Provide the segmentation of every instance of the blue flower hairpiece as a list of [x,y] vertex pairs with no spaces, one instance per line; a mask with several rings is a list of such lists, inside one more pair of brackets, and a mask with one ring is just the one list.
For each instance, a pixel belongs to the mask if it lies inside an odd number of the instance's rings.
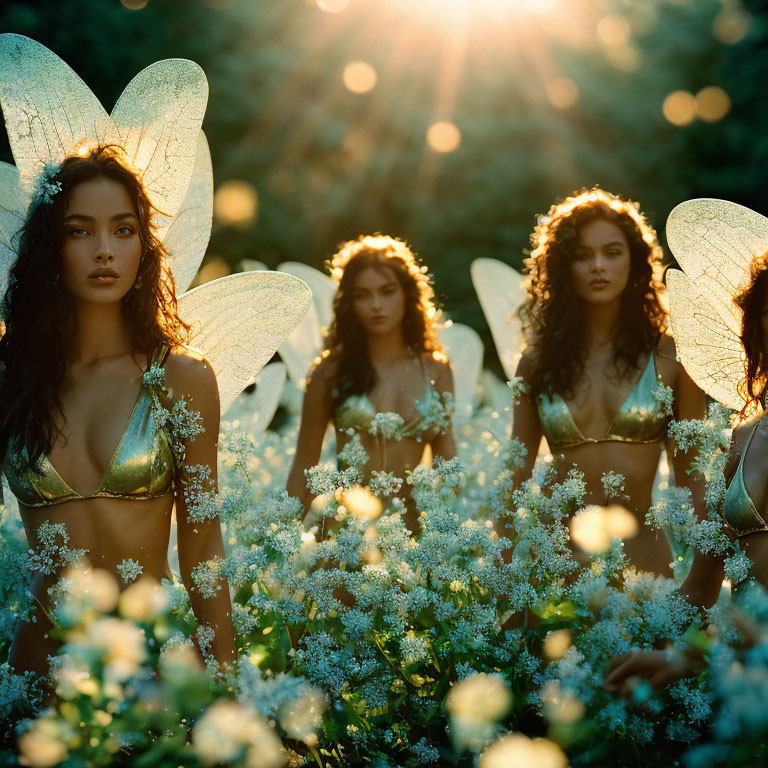
[[48,163],[44,165],[42,170],[35,181],[33,193],[33,198],[39,202],[47,204],[52,203],[54,197],[62,188],[60,181],[54,179],[60,169],[60,166]]

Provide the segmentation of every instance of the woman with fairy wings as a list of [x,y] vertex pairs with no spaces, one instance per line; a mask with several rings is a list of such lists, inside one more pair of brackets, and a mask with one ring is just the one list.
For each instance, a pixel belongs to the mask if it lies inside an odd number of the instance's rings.
[[421,461],[428,443],[434,456],[450,460],[456,454],[452,428],[453,381],[450,366],[437,339],[433,291],[425,271],[405,242],[377,234],[344,243],[331,261],[332,276],[338,285],[333,304],[333,319],[328,332],[325,351],[309,372],[296,453],[287,486],[288,493],[304,502],[305,515],[312,500],[304,472],[318,462],[327,425],[331,421],[336,429],[337,449],[340,453],[353,437],[358,435],[367,458],[361,480],[383,496],[397,495],[405,502],[405,523],[413,534],[419,531],[418,512],[403,481],[407,473]]
[[[524,392],[514,409],[514,436],[528,449],[525,465],[517,471],[516,485],[530,477],[543,435],[552,453],[558,480],[575,467],[585,474],[587,504],[621,504],[634,513],[638,522],[638,534],[623,544],[631,563],[640,569],[671,576],[671,552],[667,541],[644,524],[662,448],[665,443],[677,483],[690,489],[698,509],[703,507],[703,487],[687,472],[692,457],[676,450],[667,437],[669,419],[703,418],[706,398],[676,360],[673,340],[665,331],[667,319],[661,300],[661,252],[656,236],[636,204],[599,189],[578,193],[555,205],[540,220],[532,237],[524,321],[527,345],[517,368]],[[698,581],[694,573],[686,588],[698,599]],[[610,471],[623,477],[622,487],[611,481]]]
[[[4,299],[5,333],[0,342],[0,439],[5,477],[16,496],[31,548],[38,549],[41,532],[65,531],[66,537],[33,576],[31,587],[35,600],[29,621],[19,622],[10,652],[10,666],[45,677],[55,644],[48,635],[50,592],[69,554],[82,551],[91,566],[122,575],[129,560],[138,562],[143,574],[157,581],[170,575],[167,559],[172,513],[175,506],[180,570],[198,620],[212,629],[203,653],[222,667],[236,660],[227,581],[222,577],[210,597],[203,594],[192,577],[195,566],[224,556],[216,493],[216,453],[220,412],[251,379],[300,320],[309,305],[309,290],[293,277],[271,273],[237,275],[212,282],[177,298],[173,273],[186,286],[204,254],[211,222],[210,159],[201,126],[207,92],[204,75],[191,61],[161,61],[134,77],[110,116],[63,61],[34,41],[12,34],[0,38],[0,99],[17,167],[0,166],[1,235],[6,265],[12,264]],[[51,94],[64,95],[58,109],[51,111]],[[178,154],[168,151],[171,138]]]
[[[765,396],[768,391],[768,218],[747,208],[724,200],[698,199],[682,203],[673,210],[667,222],[667,240],[682,270],[668,270],[670,313],[682,362],[691,376],[711,397],[736,412],[730,448],[723,470],[725,485],[720,487],[716,476],[709,496],[712,502],[711,519],[720,514],[735,547],[749,558],[749,576],[733,584],[732,602],[749,613],[750,605],[761,605],[753,596],[753,591],[768,590],[768,433]],[[659,689],[703,665],[700,653],[667,649],[631,653],[614,660],[605,679],[608,689],[628,693],[636,680],[643,678]],[[708,570],[710,594],[717,596],[724,572],[722,560],[717,559]],[[751,621],[739,624],[747,645],[758,641]]]

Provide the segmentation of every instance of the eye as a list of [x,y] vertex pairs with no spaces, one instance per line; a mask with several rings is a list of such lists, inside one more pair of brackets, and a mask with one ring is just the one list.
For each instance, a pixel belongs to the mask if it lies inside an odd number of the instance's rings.
[[129,236],[134,234],[134,229],[128,225],[124,225],[119,227],[115,234],[125,236]]
[[67,235],[74,237],[80,237],[88,234],[87,230],[82,227],[70,227],[67,231]]

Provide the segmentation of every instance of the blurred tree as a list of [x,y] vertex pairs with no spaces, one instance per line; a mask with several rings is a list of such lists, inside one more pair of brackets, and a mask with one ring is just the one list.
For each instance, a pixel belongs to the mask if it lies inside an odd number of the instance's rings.
[[[435,274],[438,292],[451,316],[489,336],[468,276],[471,260],[485,255],[519,266],[537,215],[574,189],[599,184],[640,201],[654,224],[662,229],[667,213],[678,201],[701,194],[730,198],[764,211],[768,206],[764,178],[768,139],[761,130],[767,110],[762,92],[768,68],[768,25],[763,0],[652,0],[562,4],[547,17],[512,17],[491,25],[474,19],[453,30],[438,17],[424,19],[389,0],[355,0],[340,14],[323,13],[311,0],[283,0],[279,3],[226,0],[151,0],[140,11],[100,0],[28,0],[6,4],[0,12],[0,29],[26,34],[49,46],[77,71],[109,109],[136,71],[161,57],[184,56],[201,63],[212,87],[205,127],[212,150],[216,185],[237,178],[252,184],[259,198],[254,220],[215,227],[208,254],[235,266],[246,257],[274,266],[289,258],[321,267],[340,241],[377,230],[408,238]],[[682,89],[693,94],[712,84],[724,88],[733,105],[722,121],[673,125],[661,110],[668,93]],[[425,142],[429,125],[438,120],[452,121],[461,133],[456,151],[439,153]],[[351,92],[342,81],[346,65],[363,59],[376,70],[376,86],[366,92]],[[5,142],[0,154],[11,159]]]

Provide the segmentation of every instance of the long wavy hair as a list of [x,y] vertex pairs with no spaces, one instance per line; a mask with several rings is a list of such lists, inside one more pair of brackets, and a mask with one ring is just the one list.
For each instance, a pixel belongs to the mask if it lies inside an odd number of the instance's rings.
[[526,340],[533,353],[533,369],[530,383],[532,394],[551,393],[572,396],[574,383],[578,380],[584,369],[585,333],[583,302],[577,298],[572,287],[571,266],[577,246],[581,227],[597,219],[605,220],[617,226],[625,235],[630,251],[630,268],[627,286],[622,293],[618,324],[613,341],[614,360],[621,374],[627,376],[638,367],[641,356],[652,349],[666,328],[667,316],[659,297],[662,286],[662,252],[655,232],[639,209],[638,204],[596,188],[575,193],[549,209],[548,213],[540,218],[531,238],[532,250],[525,263],[529,271],[526,302],[521,310]]
[[404,241],[384,235],[368,235],[342,244],[337,252],[328,263],[332,277],[338,284],[333,305],[333,319],[327,333],[324,356],[333,359],[332,387],[334,402],[339,403],[351,395],[370,392],[376,382],[376,375],[369,358],[366,333],[355,314],[353,302],[355,284],[358,276],[367,268],[392,270],[405,295],[405,310],[402,322],[402,330],[404,341],[413,354],[429,353],[442,358],[442,347],[436,335],[437,313],[434,303],[434,293],[427,270]]
[[76,330],[73,300],[60,279],[62,250],[65,238],[64,219],[72,192],[78,184],[98,178],[107,178],[122,184],[128,192],[135,207],[141,246],[141,257],[136,281],[121,303],[133,353],[150,355],[160,345],[178,346],[186,340],[189,327],[179,316],[173,277],[168,267],[167,252],[156,236],[153,218],[156,212],[140,181],[123,160],[120,148],[102,145],[85,154],[66,158],[54,175],[48,175],[49,184],[60,184],[60,190],[47,203],[33,198],[24,225],[16,237],[18,257],[10,272],[8,286],[3,301],[5,331],[0,343],[0,456],[14,443],[25,449],[20,458],[24,464],[34,468],[41,456],[49,454],[59,433],[54,417],[57,410],[63,418],[59,392],[70,362]]
[[765,347],[767,341],[763,327],[763,317],[765,313],[766,296],[768,296],[768,254],[752,259],[747,286],[735,296],[734,303],[742,312],[742,319],[740,339],[744,348],[745,356],[745,377],[739,387],[740,393],[746,400],[740,416],[744,418],[754,411],[756,405],[761,404],[768,380],[768,352]]

